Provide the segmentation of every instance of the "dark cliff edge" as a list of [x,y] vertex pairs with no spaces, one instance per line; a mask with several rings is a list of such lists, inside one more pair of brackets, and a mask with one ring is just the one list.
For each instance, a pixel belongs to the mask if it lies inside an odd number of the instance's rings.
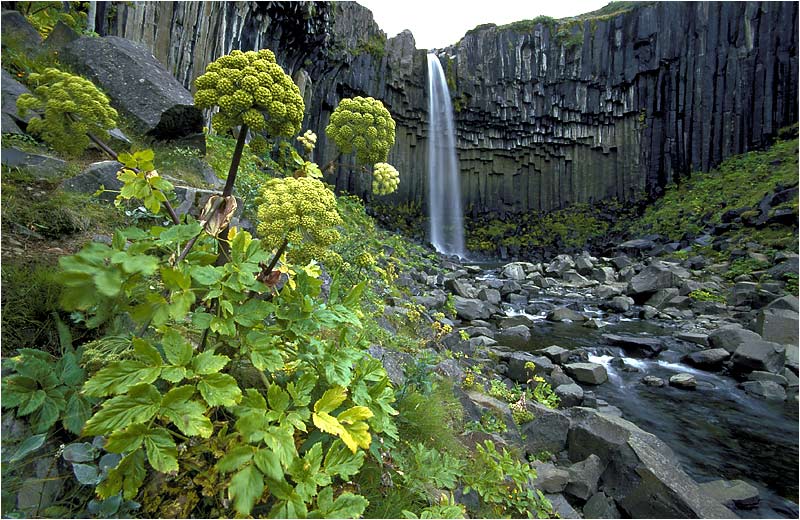
[[[548,211],[573,204],[615,198],[628,201],[657,196],[668,183],[694,170],[708,170],[729,156],[766,146],[781,127],[798,122],[798,4],[794,2],[670,2],[645,4],[625,12],[557,22],[523,22],[504,27],[482,26],[467,33],[459,43],[436,52],[445,67],[455,105],[464,202],[470,214]],[[319,134],[316,161],[328,161],[335,153],[323,134],[332,110],[343,96],[367,95],[382,99],[397,121],[397,141],[389,159],[402,173],[400,189],[388,201],[425,203],[426,195],[426,51],[417,49],[409,31],[388,40],[366,8],[351,2],[239,2],[135,2],[118,5],[112,33],[145,43],[185,86],[212,60],[234,49],[272,48],[303,91],[307,103],[306,126]],[[337,188],[364,195],[369,185],[346,160],[338,166],[333,181]]]

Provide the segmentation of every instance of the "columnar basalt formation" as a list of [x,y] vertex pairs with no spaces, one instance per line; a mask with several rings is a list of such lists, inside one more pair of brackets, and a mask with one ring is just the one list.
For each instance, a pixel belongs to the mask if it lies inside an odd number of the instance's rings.
[[[542,211],[609,198],[632,200],[658,194],[665,185],[694,170],[708,170],[726,157],[766,145],[781,127],[797,122],[798,58],[798,4],[793,2],[647,3],[625,12],[550,23],[520,22],[507,27],[483,26],[467,33],[461,41],[437,53],[448,73],[456,114],[464,203],[472,213]],[[401,172],[401,187],[389,201],[426,201],[426,144],[425,51],[415,49],[413,37],[408,31],[387,40],[366,9],[354,3],[230,2],[136,2],[118,5],[112,33],[145,43],[185,86],[209,62],[233,49],[271,48],[301,88],[308,103],[305,125],[320,135],[315,159],[324,163],[335,154],[323,131],[332,110],[343,96],[366,95],[382,99],[397,121],[397,141],[389,160]],[[347,157],[336,163],[333,181],[339,189],[365,195],[370,184]]]

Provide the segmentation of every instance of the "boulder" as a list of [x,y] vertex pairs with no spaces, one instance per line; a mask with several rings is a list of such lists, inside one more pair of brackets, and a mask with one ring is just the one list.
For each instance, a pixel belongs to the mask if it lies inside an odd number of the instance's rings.
[[570,474],[567,470],[555,467],[552,463],[543,463],[536,460],[533,464],[537,477],[533,484],[536,489],[539,489],[545,493],[561,493],[565,488],[569,479]]
[[45,48],[50,51],[61,52],[66,45],[80,38],[80,35],[62,21],[58,21],[48,35],[43,44]]
[[596,297],[604,299],[616,296],[622,295],[625,289],[626,285],[624,284],[613,283],[609,284],[600,285],[594,288],[593,292]]
[[[514,351],[499,355],[499,359],[507,363],[508,369],[505,375],[512,380],[521,383],[525,383],[534,375],[544,376],[550,373],[554,367],[552,363],[548,358],[540,356],[536,356],[527,352]],[[525,366],[529,363],[533,363],[535,366],[533,373]]]
[[655,436],[624,419],[599,413],[591,408],[572,408],[572,421],[568,437],[569,456],[572,461],[582,461],[592,454],[596,454],[607,467],[602,476],[604,493],[614,499],[624,513],[633,518],[734,518],[734,514],[717,500],[703,491],[681,468],[676,456],[668,446]]
[[674,387],[693,390],[697,387],[697,383],[696,379],[692,374],[686,373],[679,373],[674,375],[669,378],[669,384]]
[[558,514],[558,518],[565,519],[579,519],[583,518],[571,505],[562,494],[545,494],[545,496],[550,502],[553,508],[553,511]]
[[478,291],[477,298],[487,302],[493,305],[499,305],[501,302],[501,296],[500,292],[496,289],[489,288],[485,288]]
[[369,355],[378,360],[382,363],[389,379],[396,386],[402,386],[406,380],[404,369],[405,365],[413,365],[414,361],[412,357],[408,354],[386,349],[377,345],[371,345],[367,351]]
[[633,299],[629,297],[625,296],[615,296],[612,300],[605,305],[608,308],[615,311],[623,313],[629,311],[634,303]]
[[[501,418],[506,427],[506,431],[501,434],[504,440],[511,445],[523,445],[522,440],[508,404],[480,392],[470,391],[465,392],[456,387],[454,391],[465,411],[465,418],[479,421],[482,416],[486,413],[492,413]],[[532,453],[538,453],[543,450],[539,450]]]
[[537,454],[546,451],[557,453],[565,449],[570,423],[569,416],[563,411],[548,408],[536,402],[527,401],[526,408],[534,414],[534,419],[521,426],[526,453]]
[[625,349],[631,356],[638,357],[654,357],[667,348],[662,341],[656,338],[651,338],[636,336],[609,334],[603,334],[602,337],[608,342],[613,345],[619,346]]
[[757,488],[741,480],[725,481],[727,480],[718,480],[699,484],[701,489],[728,507],[734,507],[742,509],[748,509],[756,507],[760,500],[759,492]]
[[676,287],[679,283],[679,278],[665,265],[659,263],[655,263],[648,266],[630,280],[629,289],[629,294],[636,295],[648,296],[658,290]]
[[554,392],[560,398],[560,406],[563,408],[569,408],[575,406],[579,406],[582,404],[584,397],[584,390],[578,385],[574,383],[570,384],[564,384],[557,386]]
[[672,287],[658,290],[649,297],[644,303],[658,309],[664,309],[671,300],[679,295],[679,289]]
[[798,344],[798,328],[800,324],[798,317],[798,311],[794,310],[773,307],[769,307],[761,310],[758,314],[756,324],[756,332],[760,334],[764,340],[784,344]]
[[536,325],[536,321],[529,316],[522,314],[518,314],[520,315],[516,315],[502,318],[499,320],[498,327],[503,328],[508,328],[516,326],[521,325],[528,327],[533,327]]
[[582,500],[587,500],[597,492],[599,480],[605,468],[605,463],[596,454],[591,454],[584,460],[576,463],[570,466],[569,471],[569,481],[565,489],[566,493]]
[[536,351],[537,353],[545,356],[549,359],[554,363],[560,364],[565,363],[568,359],[570,355],[570,351],[559,346],[555,345],[550,346]]
[[[203,120],[202,112],[193,105],[193,97],[152,55],[145,46],[113,35],[100,38],[82,37],[66,45],[60,56],[63,62],[101,87],[111,100],[113,106],[126,116],[135,130],[148,136],[163,140],[186,140],[195,136],[202,136]],[[200,148],[204,151],[204,139]]]
[[772,401],[781,402],[786,400],[786,392],[781,385],[773,381],[762,381],[747,381],[742,384],[743,389],[749,394],[768,401]]
[[556,364],[551,372],[549,377],[552,385],[554,388],[563,385],[568,385],[573,384],[576,382],[564,373],[562,368]]
[[460,279],[449,279],[445,281],[445,288],[449,290],[454,294],[466,298],[474,298],[477,296],[477,292],[467,281]]
[[566,373],[578,381],[584,383],[596,385],[604,383],[608,378],[607,371],[603,365],[596,363],[585,362],[587,363],[573,363],[564,365],[564,369]]
[[559,276],[566,271],[575,267],[575,263],[571,256],[564,254],[560,254],[546,267],[545,272],[548,273],[553,273]]
[[524,325],[518,325],[505,328],[499,330],[496,335],[498,342],[515,346],[520,346],[525,344],[530,340],[531,336],[530,328]]
[[583,253],[575,259],[575,268],[577,272],[583,275],[590,275],[594,267],[594,264],[591,257],[587,253]]
[[676,338],[687,342],[707,347],[709,346],[709,342],[708,335],[703,333],[683,332],[679,332],[675,334]]
[[501,277],[511,280],[520,281],[526,279],[526,274],[524,268],[518,263],[510,263],[505,266],[501,273]]
[[757,333],[742,328],[738,326],[727,326],[717,329],[708,335],[709,345],[713,348],[722,348],[731,353],[735,352],[738,347],[742,344],[749,341],[758,341],[762,339]]
[[0,85],[0,109],[2,116],[0,124],[2,128],[2,133],[20,134],[24,134],[24,129],[31,116],[29,112],[24,118],[19,116],[16,105],[16,101],[21,94],[31,93],[26,87],[17,81],[13,76],[3,69]]
[[[752,381],[771,381],[785,387],[788,385],[788,380],[785,375],[772,373],[768,372],[758,371],[754,371],[747,375],[747,380]],[[784,368],[784,373],[786,370]]]
[[560,307],[550,311],[547,315],[547,320],[551,321],[560,322],[568,321],[577,322],[586,321],[588,318],[582,314],[567,307]]
[[600,267],[598,268],[594,268],[591,273],[591,279],[599,282],[602,284],[608,284],[616,282],[616,277],[614,269],[610,267]]
[[586,503],[583,508],[584,518],[611,519],[616,519],[621,518],[620,513],[613,499],[602,492],[598,492],[593,495]]
[[4,148],[0,154],[0,161],[2,165],[11,168],[18,168],[25,171],[40,180],[45,180],[57,178],[65,173],[68,166],[68,162],[47,155],[43,155],[24,152],[16,148]]
[[628,256],[624,255],[620,255],[613,258],[612,257],[611,262],[617,270],[621,270],[628,267],[632,266],[632,262]]
[[706,370],[717,370],[722,368],[723,362],[727,360],[731,355],[727,350],[719,348],[715,348],[692,353],[687,355],[682,358],[683,362],[689,365]]
[[741,374],[756,371],[765,371],[774,373],[778,373],[783,370],[785,359],[785,349],[780,345],[776,343],[759,340],[745,342],[740,345],[733,354],[731,359],[733,364],[732,371]]
[[730,304],[736,306],[750,305],[751,306],[759,300],[758,295],[757,297],[758,284],[751,282],[741,281],[734,284],[731,294]]
[[42,50],[42,40],[41,36],[38,32],[27,20],[20,12],[13,10],[3,10],[1,15],[2,17],[2,45],[4,48],[8,46],[16,48],[23,51],[28,55],[35,56]]
[[442,290],[437,289],[432,291],[431,291],[426,294],[412,297],[413,301],[429,310],[436,310],[444,307],[447,301],[447,296]]
[[504,297],[514,293],[519,293],[522,289],[520,285],[517,281],[511,280],[506,280],[500,288],[501,295]]
[[489,304],[477,299],[466,298],[458,296],[453,296],[454,303],[458,317],[466,320],[487,319],[491,316],[492,312]]
[[[787,274],[791,274],[792,273],[797,274],[800,268],[800,264],[798,261],[798,255],[792,254],[784,258],[774,266],[769,269],[768,272],[772,278],[778,280],[782,278]],[[797,299],[795,296],[795,302]]]
[[509,303],[515,306],[521,307],[525,306],[528,302],[528,298],[526,294],[519,294],[513,293],[508,295],[507,299]]
[[666,384],[664,380],[658,377],[650,375],[647,375],[642,378],[641,382],[647,386],[658,387],[662,387]]
[[654,241],[646,239],[634,239],[622,243],[617,246],[617,249],[626,253],[636,255],[643,255],[648,251],[652,250],[656,245]]
[[596,282],[590,281],[584,276],[580,274],[574,270],[567,270],[562,274],[562,278],[565,282],[571,286],[576,287],[585,287],[591,285],[596,284]]

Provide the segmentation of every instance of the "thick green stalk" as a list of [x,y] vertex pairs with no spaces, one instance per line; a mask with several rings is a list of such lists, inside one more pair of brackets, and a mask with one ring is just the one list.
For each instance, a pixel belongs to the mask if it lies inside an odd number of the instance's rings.
[[[231,196],[242,155],[248,130],[247,125],[242,125],[231,162],[225,186],[222,195],[224,197]],[[230,247],[228,241],[229,226],[227,226],[218,234],[219,246],[219,255],[215,265],[224,265],[229,259]]]

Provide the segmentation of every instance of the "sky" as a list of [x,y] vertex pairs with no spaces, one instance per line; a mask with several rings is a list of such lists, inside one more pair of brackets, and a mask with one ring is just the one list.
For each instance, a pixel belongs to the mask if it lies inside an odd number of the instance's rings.
[[493,23],[500,25],[544,15],[558,19],[594,11],[606,5],[611,0],[399,0],[356,0],[371,10],[377,23],[390,38],[406,29],[410,29],[414,36],[417,48],[422,49],[442,48],[455,43],[469,30],[480,24]]

